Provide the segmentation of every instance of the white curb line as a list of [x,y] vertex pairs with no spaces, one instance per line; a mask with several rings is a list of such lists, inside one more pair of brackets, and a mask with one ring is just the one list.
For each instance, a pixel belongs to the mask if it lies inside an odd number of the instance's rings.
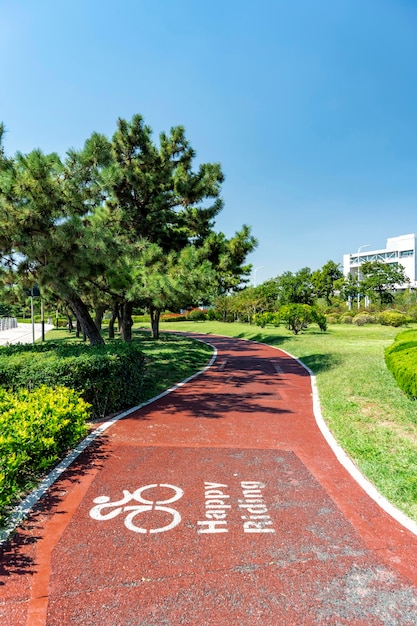
[[405,514],[388,501],[385,497],[381,495],[374,485],[364,476],[338,443],[329,429],[322,415],[315,375],[303,362],[289,353],[281,350],[296,361],[309,372],[311,380],[313,403],[313,411],[316,422],[322,434],[333,451],[338,460],[341,464],[349,473],[352,477],[375,502],[392,517],[411,532],[417,536],[417,524]]

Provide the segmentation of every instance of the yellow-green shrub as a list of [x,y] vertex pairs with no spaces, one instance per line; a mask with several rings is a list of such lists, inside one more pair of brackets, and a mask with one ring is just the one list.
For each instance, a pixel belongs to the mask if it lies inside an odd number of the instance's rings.
[[363,326],[367,324],[371,324],[376,322],[376,320],[375,316],[365,311],[364,311],[357,314],[353,317],[352,322],[358,326]]
[[396,327],[404,325],[408,322],[407,316],[402,313],[398,311],[391,310],[387,310],[379,313],[378,318],[379,323],[383,325],[388,325]]
[[43,386],[35,390],[22,389],[13,393],[0,388],[0,520],[5,507],[9,504],[40,475],[53,465],[61,455],[76,444],[87,432],[86,421],[89,416],[90,407],[74,390],[63,387],[50,388]]

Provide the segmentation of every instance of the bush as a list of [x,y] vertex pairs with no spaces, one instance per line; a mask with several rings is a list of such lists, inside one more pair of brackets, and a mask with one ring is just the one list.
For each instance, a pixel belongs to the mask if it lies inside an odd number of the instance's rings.
[[359,313],[353,317],[352,322],[358,326],[362,326],[371,323],[375,323],[376,321],[376,317],[372,315],[365,311],[360,313]]
[[279,314],[271,312],[264,312],[262,313],[258,313],[254,314],[253,319],[254,324],[264,328],[267,324],[271,324],[275,326],[279,326],[280,322]]
[[340,323],[340,317],[339,315],[335,313],[336,314],[327,314],[326,316],[326,320],[328,324],[336,324]]
[[413,305],[413,306],[408,307],[407,311],[407,315],[410,321],[411,322],[416,323],[417,321],[417,306]]
[[280,319],[287,323],[289,329],[295,334],[297,334],[307,328],[313,317],[312,313],[313,311],[311,306],[306,304],[297,304],[293,303],[280,307],[278,314]]
[[186,316],[187,320],[192,321],[204,321],[207,319],[205,311],[204,311],[200,309],[194,309],[190,311],[186,314]]
[[352,324],[353,318],[353,316],[347,313],[344,313],[340,318],[341,323],[348,324]]
[[44,385],[52,387],[58,384],[78,391],[86,402],[91,403],[93,417],[100,417],[135,405],[140,402],[145,368],[145,358],[137,344],[116,342],[102,346],[89,346],[78,344],[55,344],[48,342],[37,344],[18,344],[0,348],[0,387],[12,390],[24,388],[34,389]]
[[388,368],[394,376],[399,387],[409,396],[413,398],[417,398],[417,331],[411,330],[400,333],[396,338],[393,344],[385,349],[385,361]]
[[214,319],[221,322],[233,323],[235,321],[233,313],[229,312],[219,309],[215,308],[217,309],[214,309]]
[[387,325],[397,327],[404,325],[408,322],[409,318],[407,316],[400,312],[392,310],[387,310],[382,312],[378,315],[378,319],[379,323],[383,325]]
[[210,321],[220,320],[221,318],[221,314],[220,314],[214,309],[208,309],[206,313],[206,319]]
[[319,327],[322,332],[326,332],[327,328],[327,323],[326,316],[320,311],[314,308],[312,308],[311,317],[312,321],[313,321],[318,324]]
[[89,405],[80,398],[78,393],[73,390],[61,387],[49,388],[43,386],[33,391],[20,389],[15,394],[0,388],[0,520],[2,509],[11,503],[36,477],[54,464],[61,455],[76,444],[87,432],[86,421],[89,414]]

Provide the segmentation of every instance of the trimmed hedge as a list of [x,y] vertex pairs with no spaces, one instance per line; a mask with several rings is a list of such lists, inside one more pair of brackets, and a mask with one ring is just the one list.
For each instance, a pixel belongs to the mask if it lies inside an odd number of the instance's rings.
[[134,406],[140,402],[145,370],[145,358],[137,344],[116,342],[102,346],[91,347],[83,344],[60,344],[48,342],[32,344],[17,344],[0,348],[0,387],[12,390],[24,388],[34,389],[44,385],[51,387],[58,385],[70,388],[79,392],[84,400],[92,405],[92,417],[97,418]]
[[1,511],[19,496],[20,492],[33,484],[37,477],[51,467],[60,456],[87,434],[86,421],[89,415],[89,405],[73,390],[61,387],[49,388],[42,386],[35,390],[20,389],[15,394],[0,388],[0,521],[2,516]]
[[385,349],[385,361],[388,368],[393,375],[399,387],[409,396],[413,398],[417,398],[417,330],[408,330],[400,333],[396,338],[393,344]]

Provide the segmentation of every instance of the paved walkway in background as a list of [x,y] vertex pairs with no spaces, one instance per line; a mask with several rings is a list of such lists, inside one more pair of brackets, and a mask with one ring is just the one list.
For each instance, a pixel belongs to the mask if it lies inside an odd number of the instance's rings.
[[[33,331],[31,323],[19,323],[17,327],[12,329],[0,331],[0,346],[14,343],[32,343],[33,339]],[[42,327],[41,323],[34,323],[34,329],[35,341],[41,338],[42,334]],[[55,327],[53,325],[45,323],[45,333]]]
[[83,626],[270,625],[335,624],[358,625],[415,625],[417,621],[417,536],[398,523],[376,504],[341,465],[318,428],[313,411],[311,379],[306,369],[284,352],[256,343],[221,337],[209,337],[219,352],[213,367],[171,393],[117,421],[88,447],[50,489],[2,552],[0,576],[0,621],[8,626],[60,626],[77,623]]

